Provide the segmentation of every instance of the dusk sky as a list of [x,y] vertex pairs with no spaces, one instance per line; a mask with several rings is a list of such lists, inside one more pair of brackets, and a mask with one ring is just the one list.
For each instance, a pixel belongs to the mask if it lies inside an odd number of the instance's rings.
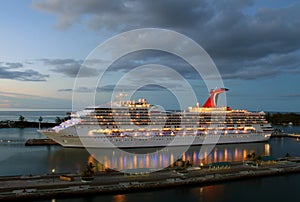
[[[93,49],[106,40],[122,32],[140,28],[160,28],[173,30],[187,36],[203,47],[215,63],[223,79],[224,86],[230,89],[227,94],[227,105],[233,108],[247,109],[253,111],[279,111],[300,112],[300,92],[299,88],[300,70],[300,2],[295,0],[158,0],[118,0],[114,1],[96,0],[7,0],[1,2],[0,25],[0,108],[59,108],[72,109],[72,92],[75,79],[80,66]],[[145,64],[154,63],[171,66],[181,74],[185,76],[194,88],[200,103],[204,103],[209,93],[200,78],[196,76],[181,62],[169,55],[150,51],[146,53],[135,53],[113,64],[111,70],[107,75],[105,88],[99,89],[100,97],[114,88],[111,81],[137,64]],[[169,96],[164,90],[156,86],[146,86],[142,91],[147,98],[154,102]],[[84,75],[87,78],[95,76],[92,70]],[[146,77],[150,75],[140,75]]]

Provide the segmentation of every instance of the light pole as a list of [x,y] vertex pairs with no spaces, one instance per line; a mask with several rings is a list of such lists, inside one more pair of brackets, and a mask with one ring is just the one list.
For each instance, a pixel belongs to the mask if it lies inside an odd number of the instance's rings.
[[54,179],[55,169],[54,168],[50,171],[52,172],[53,182],[54,184]]

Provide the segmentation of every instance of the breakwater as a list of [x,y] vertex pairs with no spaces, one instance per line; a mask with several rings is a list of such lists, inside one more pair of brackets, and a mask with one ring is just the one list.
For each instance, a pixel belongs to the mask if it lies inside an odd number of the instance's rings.
[[279,159],[275,161],[267,162],[263,162],[258,166],[251,166],[244,162],[233,162],[230,167],[212,167],[207,165],[203,167],[195,167],[183,173],[179,172],[174,169],[160,170],[162,171],[148,173],[147,175],[143,174],[135,173],[131,175],[126,175],[122,173],[100,173],[96,175],[93,181],[89,182],[82,182],[78,174],[69,174],[64,176],[72,177],[73,181],[60,180],[61,174],[46,175],[40,176],[26,176],[0,177],[0,200],[29,200],[45,198],[46,199],[50,198],[73,197],[95,194],[123,193],[175,187],[179,186],[196,185],[205,185],[215,183],[220,183],[235,180],[243,180],[251,178],[255,178],[288,174],[300,172],[300,157]]

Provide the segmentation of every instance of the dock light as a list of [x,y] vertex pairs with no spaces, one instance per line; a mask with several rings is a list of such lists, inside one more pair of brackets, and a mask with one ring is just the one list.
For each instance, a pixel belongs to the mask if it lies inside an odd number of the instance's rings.
[[52,169],[51,172],[52,172],[53,182],[54,184],[54,179],[55,169]]

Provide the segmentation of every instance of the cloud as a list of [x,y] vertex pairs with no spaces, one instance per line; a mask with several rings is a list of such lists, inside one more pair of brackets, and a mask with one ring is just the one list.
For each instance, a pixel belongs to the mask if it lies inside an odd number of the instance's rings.
[[70,100],[55,98],[40,96],[24,94],[20,93],[4,92],[0,91],[0,107],[7,108],[16,108],[37,109],[45,109],[50,107],[48,106],[50,106],[55,109],[64,108],[70,108],[71,104]]
[[294,94],[289,94],[279,95],[279,97],[284,98],[300,98],[300,94],[298,93],[292,93]]
[[[154,84],[150,84],[142,86],[137,88],[138,87],[128,84],[130,85],[118,85],[118,86],[111,84],[108,85],[106,85],[99,87],[95,88],[79,87],[75,89],[68,88],[62,89],[58,89],[58,92],[71,92],[88,93],[95,92],[96,89],[96,92],[106,92],[110,93],[117,89],[117,90],[121,90],[125,92],[134,90],[143,91],[143,92],[148,91],[163,91],[167,89],[159,85]],[[175,83],[173,86],[174,88],[177,87]]]
[[[182,59],[174,55],[162,51],[152,50],[142,50],[144,51],[139,51],[128,54],[122,57],[116,61],[109,67],[108,71],[112,72],[119,71],[126,73],[135,68],[144,65],[152,65],[155,67],[156,64],[163,65],[176,71],[181,75],[187,79],[190,78],[198,78],[197,73],[192,66]],[[169,74],[169,72],[160,71],[156,72],[152,71],[146,74],[141,71],[141,78],[144,74],[144,79],[150,79],[151,75],[154,78],[159,76],[161,77],[165,76],[171,80],[172,75]],[[162,75],[164,73],[167,75]]]
[[[184,60],[166,52],[150,50],[143,51],[139,51],[128,54],[122,57],[117,60],[110,66],[108,68],[105,73],[110,76],[113,74],[120,76],[139,66],[150,64],[157,64],[164,65],[173,69],[179,73],[186,78],[195,78],[195,70],[186,62]],[[40,59],[45,65],[50,67],[50,71],[57,73],[62,74],[69,77],[74,78],[78,76],[83,77],[87,77],[98,76],[101,68],[102,61],[98,60],[89,61],[85,61],[85,67],[83,64],[84,60],[66,59],[45,59]],[[149,74],[154,76],[152,71],[145,75],[145,79],[149,78]],[[170,75],[165,75],[170,78]],[[160,77],[162,72],[160,70]]]
[[59,89],[56,91],[61,92],[73,92],[73,89],[69,88],[64,88],[66,89]]
[[23,64],[19,62],[0,62],[0,66],[3,68],[9,69],[22,68],[23,66]]
[[[113,85],[106,85],[102,87],[97,88],[98,93],[99,92],[103,91],[107,92],[111,92],[116,89],[119,90],[121,90],[125,92],[134,90],[146,92],[147,91],[164,91],[168,89],[163,86],[164,85],[153,84],[149,84],[141,86],[136,86],[132,85],[128,84],[130,85],[117,85],[119,86]],[[180,86],[176,84],[173,84],[168,86],[168,87],[175,88],[179,88]],[[183,88],[182,90],[184,90]]]
[[73,78],[77,77],[78,72],[80,71],[80,76],[82,77],[86,77],[95,76],[96,72],[97,72],[95,69],[87,67],[85,67],[80,70],[81,66],[83,62],[82,60],[68,59],[43,59],[41,60],[45,63],[44,64],[51,67],[50,71],[57,73],[63,74],[64,75]]
[[[192,25],[197,22],[193,19],[199,19],[201,16],[208,15],[206,11],[206,2],[204,1],[192,0],[187,3],[182,4],[179,1],[175,2],[171,0],[160,1],[160,0],[150,2],[146,0],[142,1],[138,0],[133,1],[115,0],[117,1],[93,0],[89,0],[85,1],[77,0],[70,2],[67,0],[48,0],[44,1],[33,1],[32,6],[35,9],[51,13],[56,15],[58,19],[56,26],[60,28],[66,28],[74,24],[82,21],[91,28],[96,29],[121,29],[125,26],[135,27],[143,25],[153,26],[157,26],[158,23],[163,26],[167,24],[171,26],[175,26],[181,24]],[[131,22],[125,24],[122,26],[123,22]]]
[[[64,29],[76,24],[84,24],[91,29],[111,32],[112,35],[117,33],[135,28],[150,27],[157,27],[173,29],[190,37],[198,42],[211,56],[222,74],[227,79],[246,79],[261,78],[273,76],[283,73],[299,73],[300,63],[300,42],[299,38],[300,34],[300,2],[293,3],[287,2],[285,6],[263,6],[254,6],[258,3],[253,0],[228,0],[224,1],[216,0],[211,1],[207,0],[191,0],[187,1],[175,0],[156,0],[152,1],[144,0],[118,0],[114,1],[94,0],[88,0],[84,1],[78,0],[71,1],[67,0],[45,0],[43,1],[33,1],[32,7],[37,10],[55,15],[57,18],[57,27]],[[61,67],[61,72],[74,77],[77,68]],[[185,71],[183,66],[177,65],[178,69]],[[122,68],[127,68],[125,64]]]
[[79,87],[75,89],[68,88],[62,89],[58,89],[58,92],[75,92],[86,93],[90,93],[95,91],[95,88]]
[[7,62],[0,62],[0,79],[7,79],[23,81],[46,81],[46,79],[50,76],[48,75],[42,74],[34,70],[30,69],[19,70],[19,69],[24,67],[25,66],[21,63]]

